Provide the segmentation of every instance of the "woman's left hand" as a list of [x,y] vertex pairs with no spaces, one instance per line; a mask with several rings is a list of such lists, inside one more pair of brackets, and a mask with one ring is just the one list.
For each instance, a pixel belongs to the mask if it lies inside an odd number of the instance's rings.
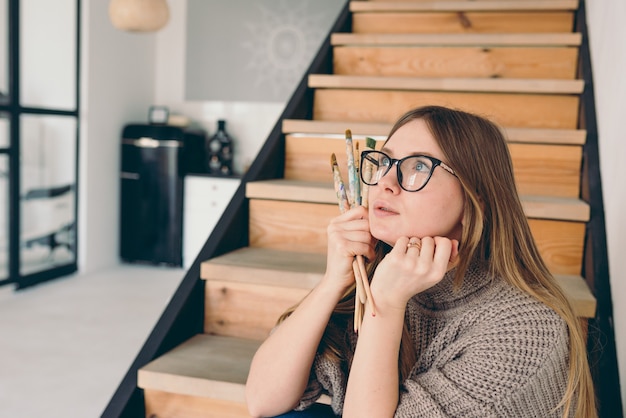
[[379,264],[372,280],[371,286],[372,294],[378,310],[383,310],[388,308],[404,310],[409,299],[413,296],[435,285],[442,280],[451,263],[455,261],[458,254],[458,241],[443,237],[424,237],[420,239],[416,237],[400,237],[392,249]]

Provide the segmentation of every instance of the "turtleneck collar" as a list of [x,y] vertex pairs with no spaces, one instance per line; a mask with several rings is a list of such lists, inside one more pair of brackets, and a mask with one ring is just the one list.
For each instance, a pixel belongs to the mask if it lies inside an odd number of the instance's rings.
[[443,279],[436,285],[414,296],[413,300],[424,308],[432,310],[445,310],[466,304],[470,300],[475,299],[478,294],[487,291],[490,287],[489,285],[497,281],[490,275],[486,266],[474,261],[468,268],[459,287],[454,285],[454,278],[457,269],[455,268],[447,272]]

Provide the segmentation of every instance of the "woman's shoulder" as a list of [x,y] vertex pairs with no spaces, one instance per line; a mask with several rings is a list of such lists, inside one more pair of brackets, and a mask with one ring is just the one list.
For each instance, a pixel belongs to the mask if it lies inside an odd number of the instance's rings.
[[[508,317],[515,314],[523,314],[526,320],[533,320],[546,321],[558,324],[564,323],[556,311],[534,296],[518,288],[501,278],[500,290],[493,295],[492,306],[501,316]],[[502,310],[503,306],[508,309]]]
[[562,323],[561,319],[555,311],[536,298],[516,287],[504,278],[491,276],[486,271],[466,278],[459,288],[452,283],[441,283],[440,289],[434,289],[428,293],[417,295],[409,301],[408,310],[408,316],[427,317],[448,322],[462,318],[466,322],[490,322],[494,321],[517,322],[539,321],[553,324],[557,326]]
[[450,308],[440,310],[426,309],[418,302],[413,301],[408,308],[409,326],[411,330],[423,334],[424,329],[438,330],[437,333],[450,334],[448,338],[471,345],[511,344],[513,350],[526,345],[533,346],[544,346],[548,350],[557,346],[567,346],[567,327],[565,322],[553,309],[529,294],[517,288],[502,278],[493,278],[491,283],[481,291]]
[[472,312],[468,311],[459,321],[472,325],[458,327],[460,333],[456,349],[469,355],[475,359],[482,359],[487,363],[496,352],[502,363],[496,363],[496,368],[506,363],[510,366],[523,365],[524,375],[528,378],[546,368],[553,371],[565,367],[568,355],[569,337],[566,323],[556,311],[529,294],[504,281],[491,298]]
[[476,306],[476,312],[467,312],[467,315],[474,315],[484,332],[492,328],[494,332],[502,332],[531,334],[550,335],[556,338],[566,330],[566,324],[557,312],[543,302],[509,283],[503,279],[499,279],[499,282],[492,293],[481,304]]

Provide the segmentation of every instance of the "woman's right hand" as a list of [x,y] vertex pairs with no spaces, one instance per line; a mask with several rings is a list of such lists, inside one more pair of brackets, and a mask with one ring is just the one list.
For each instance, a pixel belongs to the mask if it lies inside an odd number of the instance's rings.
[[330,284],[339,286],[343,291],[354,283],[353,264],[354,256],[361,255],[369,259],[373,258],[375,253],[374,249],[376,240],[370,235],[368,213],[366,208],[360,206],[350,210],[331,220],[327,230],[328,239],[327,268],[324,280]]

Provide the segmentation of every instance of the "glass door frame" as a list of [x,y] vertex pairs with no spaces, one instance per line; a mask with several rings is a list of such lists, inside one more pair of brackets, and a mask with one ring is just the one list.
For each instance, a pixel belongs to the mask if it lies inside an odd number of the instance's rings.
[[[8,229],[9,233],[8,246],[8,278],[0,278],[0,285],[15,283],[17,289],[19,289],[73,273],[77,270],[78,248],[79,152],[80,110],[80,58],[81,0],[75,0],[76,6],[76,27],[75,40],[76,44],[75,67],[76,74],[75,87],[76,94],[75,101],[75,108],[71,110],[63,110],[51,108],[33,107],[21,107],[20,95],[20,0],[7,0],[8,8],[8,103],[0,103],[0,113],[9,114],[10,133],[9,148],[0,148],[0,156],[8,154],[9,180],[8,206],[9,222]],[[20,187],[20,178],[21,168],[20,164],[21,140],[20,118],[24,115],[40,115],[73,117],[76,121],[74,166],[75,170],[74,231],[74,260],[65,265],[55,266],[45,270],[30,274],[20,274],[20,232],[21,226]]]

